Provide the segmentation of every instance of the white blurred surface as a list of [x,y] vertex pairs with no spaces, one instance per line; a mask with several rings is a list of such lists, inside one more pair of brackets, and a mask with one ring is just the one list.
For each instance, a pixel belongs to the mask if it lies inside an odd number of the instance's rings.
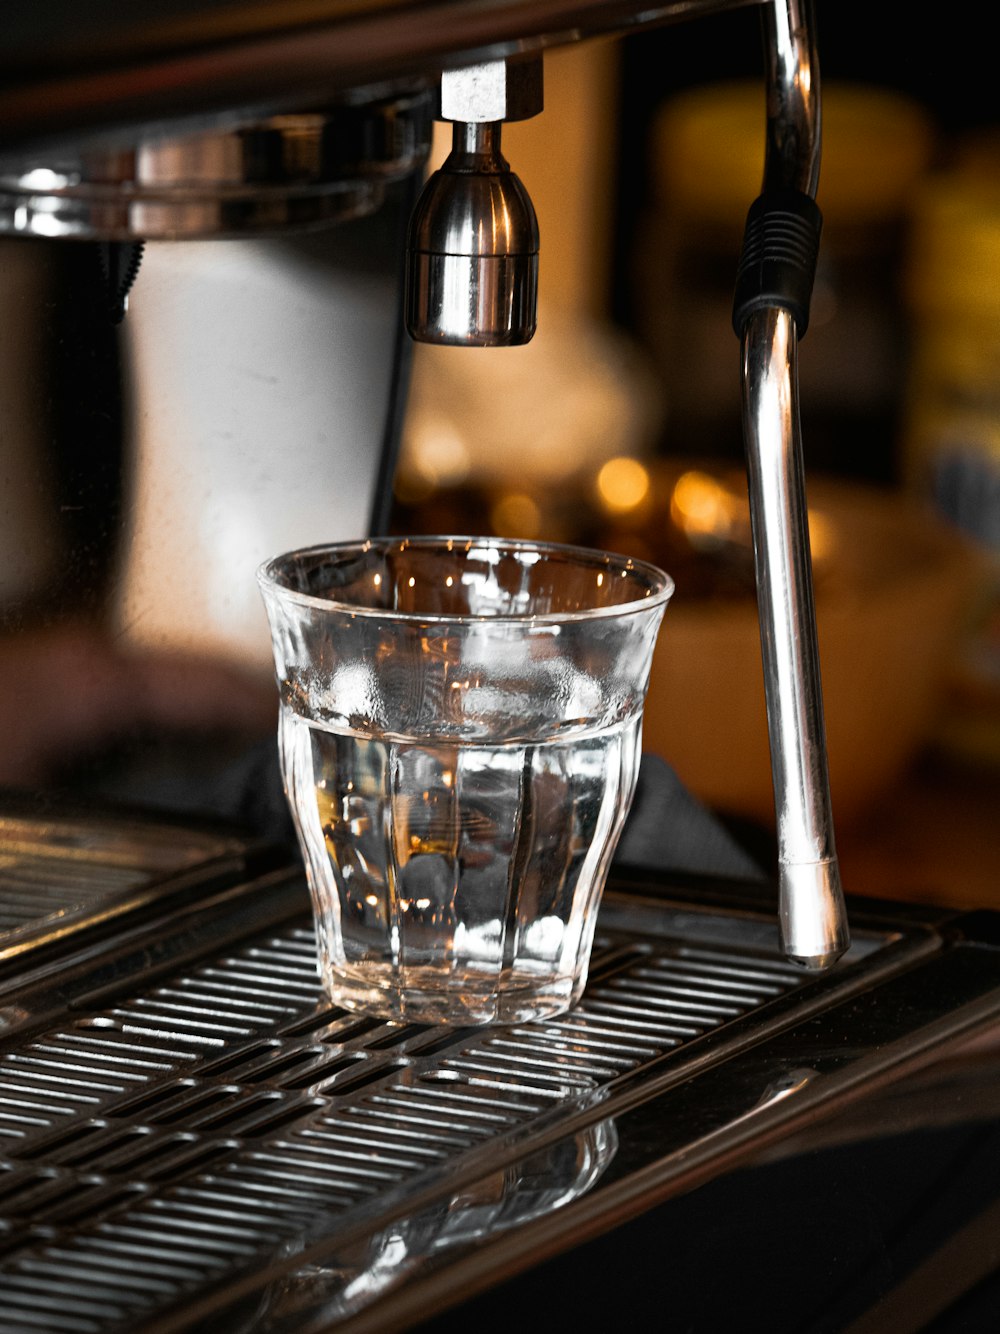
[[279,241],[224,241],[147,245],[125,324],[131,375],[131,452],[117,626],[126,644],[210,654],[270,671],[270,639],[254,573],[262,560],[293,547],[366,536],[374,491],[392,367],[394,277],[315,261],[312,251]]

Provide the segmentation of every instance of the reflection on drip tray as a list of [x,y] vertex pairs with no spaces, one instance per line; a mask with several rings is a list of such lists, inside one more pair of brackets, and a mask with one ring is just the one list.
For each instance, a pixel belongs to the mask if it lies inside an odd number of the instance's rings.
[[614,1120],[610,1118],[504,1168],[493,1171],[419,1212],[403,1218],[323,1264],[310,1265],[280,1281],[267,1292],[248,1320],[228,1327],[230,1334],[279,1334],[296,1329],[304,1313],[312,1321],[338,1322],[357,1312],[414,1277],[513,1228],[542,1218],[585,1195],[603,1174],[617,1152],[618,1140]]

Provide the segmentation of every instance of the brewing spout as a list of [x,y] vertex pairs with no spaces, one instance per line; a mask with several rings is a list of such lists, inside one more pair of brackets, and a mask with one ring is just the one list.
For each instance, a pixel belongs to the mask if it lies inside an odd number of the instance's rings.
[[453,122],[452,150],[440,169],[431,176],[414,210],[408,237],[406,305],[406,326],[415,341],[464,346],[509,346],[527,343],[535,333],[539,239],[538,224],[530,196],[501,153],[502,121],[524,119],[542,109],[541,57],[519,62],[495,61],[442,74],[440,119]]

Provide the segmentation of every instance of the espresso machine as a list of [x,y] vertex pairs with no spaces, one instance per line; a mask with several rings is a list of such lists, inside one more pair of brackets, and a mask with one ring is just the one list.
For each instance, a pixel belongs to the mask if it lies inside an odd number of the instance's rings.
[[[582,1006],[561,1020],[502,1031],[442,1031],[346,1014],[318,997],[304,877],[287,847],[243,825],[16,791],[3,804],[5,911],[0,947],[3,1168],[0,1330],[384,1330],[409,1328],[503,1285],[516,1296],[517,1278],[784,1146],[850,1137],[871,1117],[892,1123],[892,1091],[921,1076],[935,1057],[989,1030],[1000,1010],[1000,938],[993,916],[844,899],[836,855],[827,769],[799,422],[797,363],[820,242],[821,93],[813,11],[807,0],[762,2],[764,176],[735,265],[734,329],[742,350],[743,415],[778,834],[778,863],[767,881],[619,868],[602,907],[590,986]],[[260,634],[235,585],[252,589],[253,555],[268,506],[290,516],[263,553],[331,536],[324,523],[376,533],[386,524],[412,340],[471,348],[519,345],[533,336],[544,249],[530,197],[502,151],[503,123],[544,114],[544,60],[550,49],[733,9],[729,0],[513,3],[201,4],[165,0],[140,12],[102,5],[101,23],[62,0],[41,10],[19,1],[10,16],[0,91],[0,232],[10,243],[61,242],[96,255],[110,320],[128,331],[128,407],[138,481],[130,503],[117,631],[253,653]],[[271,377],[296,404],[315,394],[316,436],[283,439],[282,399],[255,389]],[[214,467],[230,498],[212,524],[183,526],[180,516]],[[433,120],[451,123],[453,148],[440,169],[423,181]],[[201,376],[208,349],[227,339],[233,350],[225,376]],[[165,382],[162,366],[178,345],[186,349],[183,375]]]

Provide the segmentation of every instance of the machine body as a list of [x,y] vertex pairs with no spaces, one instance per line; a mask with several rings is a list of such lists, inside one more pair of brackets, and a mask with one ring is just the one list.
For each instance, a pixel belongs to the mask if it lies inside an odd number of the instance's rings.
[[[175,0],[162,0],[151,15],[108,7],[108,25],[93,26],[68,3],[40,14],[24,0],[15,6],[0,82],[0,229],[10,234],[118,241],[215,236],[312,226],[374,209],[386,182],[417,171],[426,149],[426,114],[432,88],[439,88],[438,113],[455,124],[453,152],[415,210],[410,231],[408,327],[416,339],[472,345],[524,343],[534,331],[539,236],[530,199],[500,153],[500,123],[537,112],[541,104],[541,54],[547,47],[649,23],[666,23],[733,6],[708,0],[684,0],[652,7],[596,0],[462,4],[320,1],[306,16],[290,17],[275,3],[248,10],[221,3],[193,12]],[[744,414],[779,841],[782,937],[788,956],[815,968],[832,963],[849,943],[832,830],[798,422],[796,344],[804,328],[803,307],[769,291],[770,262],[765,243],[763,260],[745,267],[740,281],[763,284],[737,322],[743,343]],[[818,180],[820,136],[819,74],[809,0],[774,0],[761,6],[767,67],[768,138],[763,198],[787,191],[811,201]]]

